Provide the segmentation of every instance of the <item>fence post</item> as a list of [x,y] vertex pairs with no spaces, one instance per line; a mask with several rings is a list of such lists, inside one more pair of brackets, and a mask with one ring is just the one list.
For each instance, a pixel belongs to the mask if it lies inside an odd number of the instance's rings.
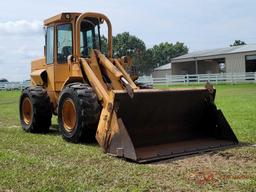
[[170,83],[171,79],[170,81],[170,75],[167,75],[168,79],[168,88],[170,86],[171,82]]
[[154,85],[154,83],[153,78],[151,73],[150,78],[150,84],[153,85]]
[[165,78],[165,83],[167,87],[169,86],[168,75],[166,73]]
[[256,84],[256,72],[254,72],[254,80]]
[[199,78],[200,80],[200,75],[198,73],[197,75],[197,83],[198,85],[200,81]]

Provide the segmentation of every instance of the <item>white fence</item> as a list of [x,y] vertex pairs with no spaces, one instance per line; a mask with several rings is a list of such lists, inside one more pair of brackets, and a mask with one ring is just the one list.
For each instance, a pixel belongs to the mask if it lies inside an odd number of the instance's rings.
[[181,75],[166,75],[165,77],[159,78],[154,78],[151,76],[143,76],[139,77],[138,82],[147,84],[152,85],[168,85],[189,84],[201,84],[207,82],[207,81],[213,84],[226,84],[247,83],[256,83],[256,72],[249,72],[247,73],[228,73],[208,74],[201,74]]
[[5,83],[0,82],[0,90],[20,90],[30,85],[30,82],[28,81],[24,81],[26,82],[3,82]]
[[[208,81],[213,84],[226,84],[247,83],[256,83],[256,72],[249,72],[247,73],[231,73],[209,74],[204,74],[182,75],[168,75],[164,77],[160,78],[154,78],[151,76],[143,76],[139,77],[138,82],[147,84],[152,85],[164,85],[195,84],[200,84],[204,83]],[[30,85],[30,82],[26,81],[24,82],[16,82],[0,83],[0,90],[18,90],[26,87]]]

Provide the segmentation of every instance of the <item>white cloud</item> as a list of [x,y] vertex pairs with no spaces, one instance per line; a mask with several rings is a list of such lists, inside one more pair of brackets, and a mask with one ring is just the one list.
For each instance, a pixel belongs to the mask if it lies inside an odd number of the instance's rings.
[[43,26],[41,21],[36,20],[32,21],[24,20],[18,20],[14,21],[0,22],[0,34],[5,35],[29,35],[42,33],[43,29]]
[[43,43],[44,37],[39,35],[23,35],[18,38],[16,38],[17,35],[8,36],[8,41],[6,41],[6,36],[1,36],[0,34],[0,41],[3,43],[0,47],[0,78],[3,77],[7,78],[10,81],[22,81],[29,78],[31,61],[35,59],[40,58],[43,56]]
[[22,45],[24,46],[17,47],[17,49],[13,50],[13,55],[19,56],[20,57],[24,59],[28,58],[30,59],[34,59],[38,57],[42,56],[43,50],[40,50],[43,48],[39,46],[38,47],[34,47],[30,46],[31,47],[26,46]]

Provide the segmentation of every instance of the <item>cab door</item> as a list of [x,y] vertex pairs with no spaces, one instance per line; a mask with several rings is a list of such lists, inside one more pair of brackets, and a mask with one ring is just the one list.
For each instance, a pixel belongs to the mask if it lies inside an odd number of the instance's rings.
[[47,72],[47,87],[48,93],[52,93],[55,89],[54,84],[54,72],[55,54],[55,27],[53,24],[52,26],[48,26],[46,30],[45,43],[45,60]]
[[73,47],[72,28],[72,23],[62,23],[64,24],[60,24],[56,25],[56,61],[54,73],[55,79],[55,90],[57,91],[61,91],[62,86],[69,76],[69,69],[70,71],[67,61],[67,59],[69,55],[73,55]]

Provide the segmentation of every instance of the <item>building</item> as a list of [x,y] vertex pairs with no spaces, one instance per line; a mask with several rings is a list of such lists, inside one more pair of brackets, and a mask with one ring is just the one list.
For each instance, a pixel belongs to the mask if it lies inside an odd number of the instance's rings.
[[216,49],[208,50],[193,52],[177,57],[172,59],[172,74],[176,75],[193,74],[199,74],[216,73],[225,72],[229,73],[250,72],[256,72],[256,44],[251,44],[249,45],[245,45]]
[[171,63],[170,63],[163,65],[159,67],[155,68],[152,74],[153,79],[154,78],[157,78],[166,77],[166,75],[170,75],[172,74],[171,71]]

